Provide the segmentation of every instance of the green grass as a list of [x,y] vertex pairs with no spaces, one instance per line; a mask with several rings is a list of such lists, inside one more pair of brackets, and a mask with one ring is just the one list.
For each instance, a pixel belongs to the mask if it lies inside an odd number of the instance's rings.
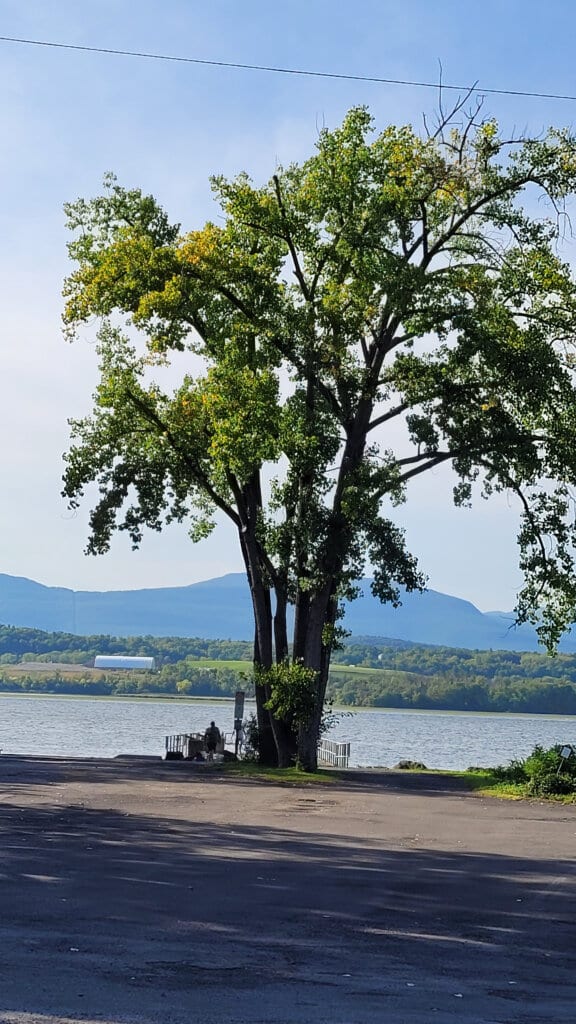
[[[199,659],[187,658],[186,663],[190,668],[199,669],[224,669],[251,674],[253,669],[253,662],[245,660],[223,660],[203,658]],[[373,668],[333,663],[330,667],[330,673],[336,675],[346,674],[362,676],[384,676],[388,674],[399,674],[394,670],[379,668]],[[402,675],[417,675],[414,673],[404,673]]]
[[323,769],[315,773],[308,773],[294,766],[289,768],[272,768],[260,765],[253,761],[240,761],[236,762],[228,762],[218,767],[227,775],[231,777],[273,782],[292,785],[321,784],[331,783],[340,780],[344,777],[342,773]]
[[[525,785],[515,784],[500,781],[488,768],[472,771],[456,771],[433,769],[422,771],[407,769],[406,773],[433,775],[437,777],[459,778],[465,781],[467,788],[480,796],[511,800],[519,800],[536,799],[542,802],[553,802],[567,804],[576,804],[576,794],[534,797],[527,794]],[[253,761],[239,761],[219,765],[218,770],[224,773],[227,777],[284,784],[296,786],[306,785],[327,784],[335,782],[346,782],[347,775],[345,771],[322,769],[315,773],[307,773],[296,767],[281,769],[262,766]]]
[[374,668],[370,667],[337,663],[330,664],[330,674],[347,674],[373,676],[383,676],[391,674],[400,675],[417,675],[414,673],[409,673],[402,670],[401,672],[394,669],[378,668]]
[[[218,767],[229,777],[251,779],[296,785],[332,783],[336,781],[346,783],[347,772],[321,768],[317,773],[308,773],[296,767],[283,769],[264,767],[253,761],[239,761],[224,764]],[[456,771],[427,769],[425,772],[416,770],[412,773],[443,777],[460,778],[466,781],[467,787],[481,795],[488,795],[511,799],[525,798],[525,794],[521,792],[521,787],[505,784],[498,781],[489,770],[475,771]],[[413,770],[407,770],[407,774]]]
[[430,774],[456,776],[464,779],[469,789],[475,792],[480,796],[488,796],[510,800],[537,800],[541,802],[550,802],[566,804],[576,804],[576,794],[555,794],[535,796],[527,792],[527,783],[514,783],[502,781],[496,777],[489,769],[475,771],[451,772],[434,771]]
[[203,658],[199,659],[186,658],[186,664],[189,668],[198,669],[217,669],[248,673],[251,674],[253,670],[253,662],[246,660],[223,660]]
[[437,772],[434,774],[448,774],[453,777],[458,777],[464,779],[468,788],[481,796],[495,796],[508,799],[521,799],[526,795],[520,792],[521,787],[503,783],[497,779],[491,771],[487,770],[452,772]]

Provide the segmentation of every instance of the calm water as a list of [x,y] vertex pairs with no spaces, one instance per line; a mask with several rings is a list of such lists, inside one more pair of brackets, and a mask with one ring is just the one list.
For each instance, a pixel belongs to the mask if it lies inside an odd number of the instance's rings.
[[[203,731],[213,718],[224,732],[233,728],[233,702],[187,701],[0,696],[0,749],[5,753],[113,757],[119,754],[163,754],[165,734]],[[386,711],[378,709],[342,713],[328,738],[351,741],[351,766],[392,766],[403,758],[423,761],[428,767],[463,769],[471,765],[495,765],[529,753],[537,742],[547,746],[560,742],[576,743],[576,717]]]

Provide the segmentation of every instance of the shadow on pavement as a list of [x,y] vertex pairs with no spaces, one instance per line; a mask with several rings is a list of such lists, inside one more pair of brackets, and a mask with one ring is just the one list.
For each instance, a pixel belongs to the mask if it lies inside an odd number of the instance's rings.
[[[188,785],[193,781],[223,780],[249,786],[279,786],[279,780],[254,777],[221,769],[217,764],[199,764],[189,761],[177,761],[167,762],[162,759],[127,755],[111,759],[41,757],[14,755],[5,755],[0,758],[0,782],[16,787],[85,782],[88,775],[91,783],[114,783],[158,781],[183,782]],[[433,795],[466,794],[469,790],[466,780],[456,776],[400,771],[350,769],[333,775],[329,784],[320,779],[318,785],[349,791],[370,789],[396,793],[417,792]],[[281,782],[283,786],[293,788],[315,786],[314,776],[300,782]]]
[[[127,1004],[142,1022],[157,1021],[163,1004],[170,1020],[336,1021],[461,1022],[544,1020],[547,1003],[558,1011],[547,1019],[562,1020],[564,1001],[573,1014],[573,952],[576,903],[573,879],[557,861],[490,855],[383,847],[382,842],[250,825],[222,825],[75,807],[22,806],[6,801],[0,805],[1,978],[0,1015],[60,1013],[88,1020],[89,1013],[110,1013]],[[276,993],[279,988],[293,1001],[281,1014]],[[206,1007],[218,994],[219,1009],[212,1018]],[[198,1018],[185,1009],[189,999],[198,1009]],[[166,766],[151,766],[154,779]],[[253,1016],[240,1012],[251,1001]]]

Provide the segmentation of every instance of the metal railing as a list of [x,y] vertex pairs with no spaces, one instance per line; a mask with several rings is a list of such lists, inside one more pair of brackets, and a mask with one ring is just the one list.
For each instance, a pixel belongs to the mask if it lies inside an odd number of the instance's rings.
[[[203,733],[184,733],[165,736],[165,751],[167,760],[186,759],[192,760],[196,755],[205,753],[205,738]],[[223,753],[227,744],[230,740],[226,734],[222,734],[221,742],[216,746],[216,753]]]
[[332,767],[341,768],[347,768],[349,764],[350,752],[350,743],[342,742],[337,742],[326,740],[322,740],[319,745],[318,750],[318,760],[320,764],[328,765]]
[[170,760],[177,759],[189,758],[193,757],[196,752],[201,752],[204,746],[203,736],[200,734],[193,734],[185,733],[166,736],[165,743],[166,758]]

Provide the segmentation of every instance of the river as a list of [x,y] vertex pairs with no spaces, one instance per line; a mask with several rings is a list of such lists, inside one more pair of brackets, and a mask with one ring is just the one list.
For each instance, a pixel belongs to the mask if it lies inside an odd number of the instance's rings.
[[[203,731],[213,718],[223,731],[231,732],[233,725],[233,702],[156,699],[49,697],[0,695],[0,749],[4,753],[61,756],[114,757],[120,754],[163,754],[165,734]],[[472,765],[494,766],[528,754],[536,744],[576,743],[576,717],[483,714],[372,709],[339,712],[327,738],[351,742],[350,766],[390,767],[405,758],[423,762],[427,767],[460,770]]]

